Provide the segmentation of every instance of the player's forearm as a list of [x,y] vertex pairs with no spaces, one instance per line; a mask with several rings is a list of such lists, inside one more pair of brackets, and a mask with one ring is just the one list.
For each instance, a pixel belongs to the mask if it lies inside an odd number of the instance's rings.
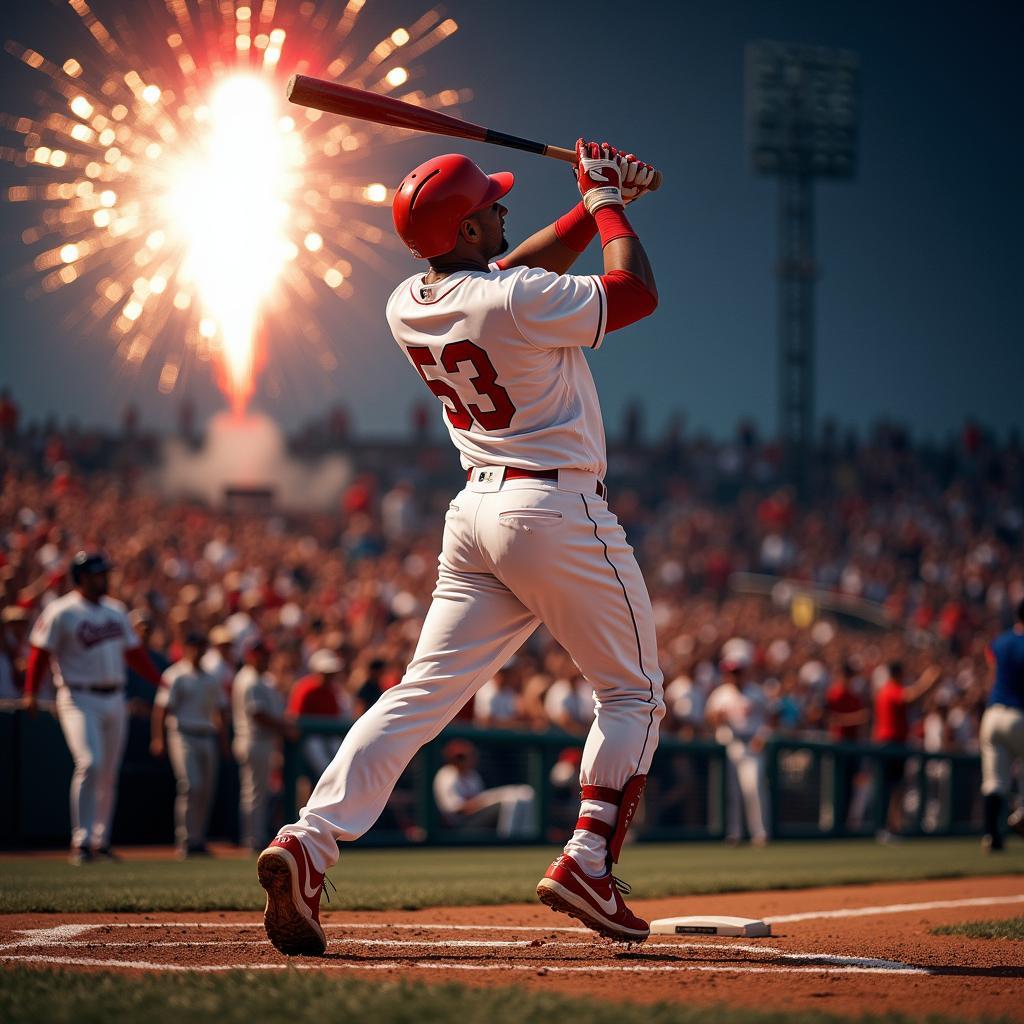
[[595,217],[600,232],[605,273],[623,271],[634,275],[657,302],[658,294],[653,271],[643,246],[621,207],[607,206],[598,210]]

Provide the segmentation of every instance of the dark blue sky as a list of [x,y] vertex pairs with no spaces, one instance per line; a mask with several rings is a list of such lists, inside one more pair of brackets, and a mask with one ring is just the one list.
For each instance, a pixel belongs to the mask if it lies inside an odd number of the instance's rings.
[[[744,415],[771,431],[775,422],[775,301],[776,185],[751,172],[743,134],[743,48],[747,41],[765,38],[854,49],[862,59],[861,156],[856,181],[818,185],[818,413],[858,427],[882,415],[904,421],[919,433],[940,437],[972,413],[1001,431],[1024,422],[1024,333],[1021,314],[1024,225],[1020,181],[1024,160],[1024,7],[1017,3],[745,2],[738,0],[657,5],[519,3],[498,5],[448,0],[461,31],[423,60],[429,87],[470,86],[476,94],[465,116],[503,130],[569,146],[580,133],[623,145],[663,168],[664,189],[633,208],[633,220],[651,255],[663,300],[654,318],[611,337],[591,361],[611,428],[629,399],[641,397],[654,427],[678,409],[693,428],[724,434]],[[0,380],[19,396],[27,414],[72,414],[87,422],[113,422],[128,399],[139,401],[149,422],[170,422],[180,394],[162,398],[156,391],[157,360],[133,378],[118,370],[112,342],[97,331],[67,333],[60,324],[73,292],[27,304],[16,270],[31,257],[18,239],[33,211],[6,203],[2,215]],[[256,404],[290,426],[337,397],[350,408],[360,433],[405,431],[411,402],[429,396],[386,334],[382,307],[393,285],[416,267],[411,258],[388,254],[386,272],[356,265],[357,297],[320,307],[341,368],[328,378],[309,362],[288,364],[279,397],[261,396]],[[434,153],[460,148],[486,167],[517,172],[508,229],[513,241],[573,205],[577,194],[565,166],[525,155],[425,136],[366,155],[365,178],[396,184],[405,170]],[[65,59],[79,30],[72,13],[39,1],[3,15],[3,34]],[[32,75],[2,55],[3,111],[33,112]],[[380,36],[426,8],[425,2],[370,0],[363,18]],[[185,384],[205,416],[223,402],[203,374],[192,374]],[[600,268],[596,247],[577,267],[585,273]],[[4,190],[17,172],[0,164]]]

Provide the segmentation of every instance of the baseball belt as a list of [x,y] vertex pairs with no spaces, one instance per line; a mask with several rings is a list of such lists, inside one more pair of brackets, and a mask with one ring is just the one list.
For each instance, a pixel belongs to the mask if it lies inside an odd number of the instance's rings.
[[[557,483],[559,479],[559,470],[555,469],[547,470],[537,470],[512,467],[500,467],[503,475],[503,480],[522,479],[540,479],[553,481]],[[597,480],[595,490],[599,498],[605,499],[607,495],[607,487],[601,480]],[[474,474],[479,467],[472,467],[467,470],[467,481],[472,482]]]

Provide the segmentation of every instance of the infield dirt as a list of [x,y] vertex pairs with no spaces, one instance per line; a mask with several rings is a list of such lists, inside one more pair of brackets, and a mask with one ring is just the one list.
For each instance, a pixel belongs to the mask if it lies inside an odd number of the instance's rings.
[[639,946],[623,947],[598,939],[539,905],[438,908],[410,911],[323,913],[330,945],[325,958],[286,960],[271,947],[252,913],[65,915],[11,915],[0,917],[0,960],[12,965],[137,972],[301,969],[426,982],[453,981],[474,986],[514,985],[586,995],[586,1000],[730,1005],[777,1011],[816,1009],[843,1015],[896,1012],[912,1017],[941,1014],[969,1019],[999,1016],[1024,1021],[1024,943],[931,934],[935,925],[1018,916],[1024,908],[1024,878],[988,878],[690,897],[634,902],[637,913],[650,917],[713,913],[763,917],[772,920],[774,936],[764,939],[675,938],[658,936]]

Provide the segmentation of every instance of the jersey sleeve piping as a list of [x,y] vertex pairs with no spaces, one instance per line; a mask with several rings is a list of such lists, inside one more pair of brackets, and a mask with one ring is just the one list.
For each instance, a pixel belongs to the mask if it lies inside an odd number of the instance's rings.
[[607,313],[608,305],[603,283],[599,276],[593,276],[597,289],[599,301],[599,307],[598,324],[594,341],[589,348],[596,350],[600,348],[603,341],[607,325]]

